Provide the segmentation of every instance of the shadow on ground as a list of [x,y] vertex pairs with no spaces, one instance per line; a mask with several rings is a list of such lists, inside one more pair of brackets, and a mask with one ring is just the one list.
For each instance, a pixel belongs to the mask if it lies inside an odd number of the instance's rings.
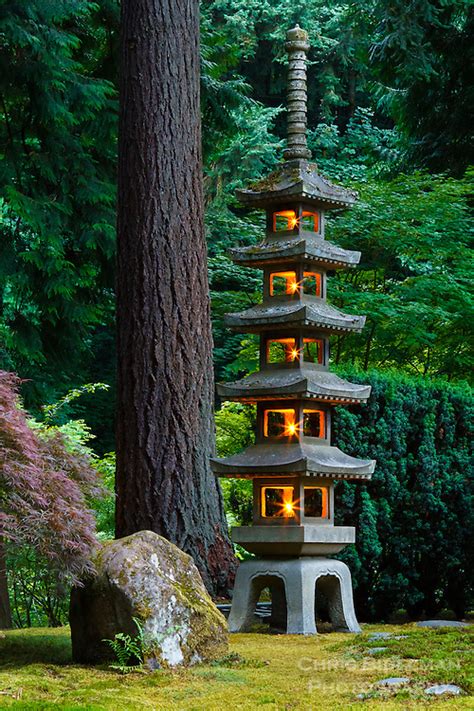
[[40,663],[62,665],[72,664],[71,644],[69,635],[64,635],[64,628],[47,630],[41,629],[35,630],[35,628],[26,630],[13,630],[3,637],[0,632],[0,669],[6,670],[21,667],[27,664]]

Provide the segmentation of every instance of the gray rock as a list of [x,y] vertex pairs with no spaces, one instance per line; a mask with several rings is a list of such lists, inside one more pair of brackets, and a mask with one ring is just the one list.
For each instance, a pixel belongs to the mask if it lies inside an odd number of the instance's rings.
[[410,682],[410,679],[406,677],[390,677],[392,678],[387,678],[377,681],[376,683],[383,686],[393,686],[405,684]]
[[145,655],[148,665],[166,667],[192,664],[224,655],[229,650],[226,621],[208,595],[196,566],[190,557],[164,538],[150,531],[142,531],[126,538],[101,544],[96,550],[93,560],[96,573],[84,581],[84,587],[74,588],[71,595],[70,618],[73,659],[81,663],[100,663],[113,658],[113,652],[103,640],[113,639],[119,631],[136,637],[137,629],[133,618],[140,619],[143,628]]
[[438,628],[447,627],[465,627],[469,624],[461,621],[445,620],[427,620],[425,621],[416,622],[418,627]]
[[384,646],[380,646],[382,647],[374,647],[367,650],[367,653],[373,655],[375,655],[385,651],[390,648]]
[[383,639],[388,639],[392,637],[392,633],[388,632],[376,632],[369,635],[369,641]]
[[407,639],[410,636],[408,635],[397,635],[392,638],[395,640]]
[[462,693],[462,689],[456,685],[450,684],[441,684],[439,685],[435,685],[426,689],[424,693],[432,695],[442,695],[447,694],[458,695]]
[[161,665],[159,663],[156,658],[149,658],[146,663],[150,671],[155,671],[159,669],[161,669]]

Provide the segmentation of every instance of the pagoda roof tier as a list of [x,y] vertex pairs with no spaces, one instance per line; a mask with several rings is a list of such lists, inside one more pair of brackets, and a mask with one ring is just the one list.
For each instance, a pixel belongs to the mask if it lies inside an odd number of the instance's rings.
[[242,312],[227,314],[224,319],[225,325],[237,331],[256,332],[268,329],[309,327],[332,332],[342,331],[347,332],[353,331],[360,332],[363,328],[367,317],[343,313],[320,298],[303,296],[302,298],[280,301],[266,301]]
[[264,241],[258,245],[248,246],[237,248],[231,248],[230,253],[233,261],[239,265],[251,267],[262,267],[283,261],[287,263],[304,261],[311,261],[323,265],[329,265],[332,269],[354,267],[359,263],[361,255],[360,251],[351,251],[343,249],[323,239],[303,233],[303,236],[283,239],[273,239]]
[[304,398],[349,403],[359,403],[367,400],[370,395],[371,387],[367,385],[354,384],[342,379],[332,372],[316,367],[305,366],[292,368],[265,369],[254,373],[238,381],[218,384],[217,388],[220,396],[228,400],[235,400],[251,402],[274,399]]
[[303,159],[297,159],[284,162],[272,173],[253,184],[249,188],[235,191],[239,201],[245,205],[256,207],[265,207],[276,202],[282,203],[290,201],[302,201],[327,210],[345,208],[354,204],[358,196],[356,192],[333,184],[319,174],[316,164]]
[[336,479],[357,479],[370,480],[375,467],[375,460],[364,460],[355,458],[342,452],[339,448],[325,444],[313,444],[304,439],[294,443],[265,443],[253,445],[238,454],[222,459],[211,459],[213,471],[220,476],[240,478],[253,478],[264,475],[301,474],[323,476]]

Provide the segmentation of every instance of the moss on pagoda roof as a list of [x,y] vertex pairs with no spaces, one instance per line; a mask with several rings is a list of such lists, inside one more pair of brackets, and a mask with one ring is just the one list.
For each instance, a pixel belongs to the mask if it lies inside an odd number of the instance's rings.
[[354,204],[358,196],[356,192],[333,184],[318,173],[317,164],[304,160],[292,160],[281,164],[278,168],[267,176],[252,184],[246,189],[236,191],[239,201],[246,205],[263,207],[268,204],[288,198],[294,200],[301,200],[308,201],[325,209],[340,209]]
[[242,312],[227,314],[225,318],[225,325],[237,331],[259,331],[267,328],[310,327],[332,332],[343,331],[347,332],[351,331],[360,332],[365,324],[365,316],[345,314],[329,304],[325,300],[314,297],[304,296],[300,299],[290,299],[283,301],[265,301]]

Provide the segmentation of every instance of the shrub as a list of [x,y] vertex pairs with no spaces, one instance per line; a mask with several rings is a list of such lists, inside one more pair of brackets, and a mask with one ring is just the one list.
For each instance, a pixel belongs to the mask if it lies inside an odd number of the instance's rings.
[[365,618],[385,620],[392,611],[403,607],[414,617],[435,614],[446,606],[462,616],[469,605],[473,590],[472,539],[474,518],[472,503],[472,392],[467,384],[452,385],[447,382],[374,371],[367,374],[346,371],[345,375],[354,382],[370,382],[373,392],[367,404],[353,409],[337,408],[334,419],[334,443],[351,455],[377,459],[377,466],[371,482],[367,484],[340,482],[336,489],[337,523],[357,525],[357,545],[342,554],[354,572],[356,605]]
[[31,591],[29,608],[26,615],[26,624],[36,605],[41,604],[50,624],[59,624],[57,600],[62,595],[54,595],[49,608],[43,606],[49,595],[41,595],[44,590],[64,591],[71,582],[77,582],[90,567],[90,552],[96,540],[94,515],[90,508],[91,499],[101,494],[98,475],[85,448],[79,445],[71,447],[71,440],[56,427],[34,425],[19,404],[18,393],[19,379],[12,374],[0,371],[0,537],[6,544],[8,560],[14,561],[16,572],[28,570],[33,583],[30,587],[25,577],[22,581]]

